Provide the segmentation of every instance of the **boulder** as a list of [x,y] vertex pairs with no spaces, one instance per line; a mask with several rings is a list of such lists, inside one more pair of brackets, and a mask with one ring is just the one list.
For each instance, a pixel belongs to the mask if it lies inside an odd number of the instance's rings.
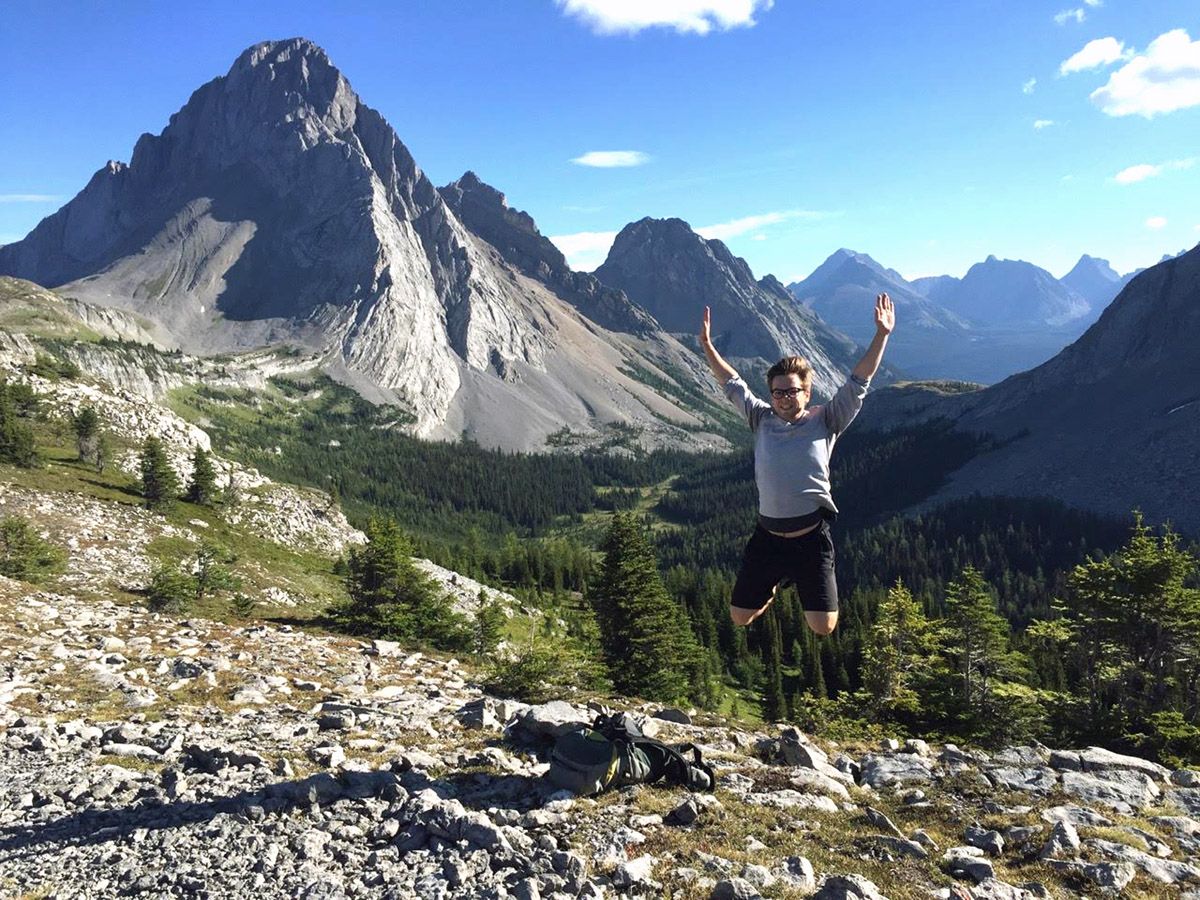
[[861,875],[831,875],[825,879],[819,891],[812,896],[811,900],[887,900],[874,883],[862,876]]
[[914,782],[923,783],[933,781],[932,763],[924,758],[913,754],[884,755],[876,754],[867,754],[862,760],[861,783],[876,789]]
[[1150,776],[1141,771],[1121,768],[1114,768],[1096,774],[1085,772],[1063,772],[1062,777],[1062,787],[1066,793],[1089,805],[1102,805],[1122,814],[1129,815],[1152,804],[1161,796],[1161,792]]

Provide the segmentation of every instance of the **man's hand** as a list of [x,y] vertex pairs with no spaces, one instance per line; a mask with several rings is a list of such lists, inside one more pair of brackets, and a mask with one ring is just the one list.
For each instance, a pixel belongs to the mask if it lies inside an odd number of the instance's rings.
[[895,325],[895,312],[893,302],[886,292],[877,295],[874,313],[876,332],[863,357],[851,372],[863,380],[869,381],[878,370],[887,341]]
[[700,344],[713,375],[722,387],[732,378],[737,376],[736,372],[720,355],[712,343],[711,338],[711,313],[710,308],[706,306],[704,311],[701,330],[699,336]]
[[875,324],[878,333],[889,335],[895,327],[895,311],[893,302],[886,292],[877,296],[874,313]]

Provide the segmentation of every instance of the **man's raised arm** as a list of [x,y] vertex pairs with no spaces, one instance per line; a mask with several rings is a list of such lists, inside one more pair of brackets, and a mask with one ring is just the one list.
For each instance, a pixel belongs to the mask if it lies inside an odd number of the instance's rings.
[[738,373],[722,358],[711,341],[711,317],[710,308],[705,306],[701,331],[699,336],[700,344],[705,353],[707,361],[714,376],[722,388],[731,378],[738,377]]
[[875,318],[876,332],[864,355],[851,373],[866,382],[871,379],[879,367],[888,338],[895,326],[895,312],[893,302],[886,292],[878,295],[875,307]]

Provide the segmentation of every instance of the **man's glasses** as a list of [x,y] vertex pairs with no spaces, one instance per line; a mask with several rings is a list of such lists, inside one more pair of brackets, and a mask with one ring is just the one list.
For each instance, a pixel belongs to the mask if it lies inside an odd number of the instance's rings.
[[774,399],[794,398],[805,390],[801,388],[789,388],[787,389],[773,389],[770,391],[771,395]]

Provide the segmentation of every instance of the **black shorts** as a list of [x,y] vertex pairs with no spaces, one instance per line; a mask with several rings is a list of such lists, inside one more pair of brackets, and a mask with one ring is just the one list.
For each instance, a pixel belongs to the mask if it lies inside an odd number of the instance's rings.
[[786,538],[775,535],[758,526],[746,547],[731,599],[731,605],[736,608],[754,610],[762,608],[771,597],[775,588],[781,581],[789,580],[796,585],[804,611],[809,612],[835,612],[839,608],[834,567],[835,557],[829,524],[826,520],[811,532],[798,537]]

